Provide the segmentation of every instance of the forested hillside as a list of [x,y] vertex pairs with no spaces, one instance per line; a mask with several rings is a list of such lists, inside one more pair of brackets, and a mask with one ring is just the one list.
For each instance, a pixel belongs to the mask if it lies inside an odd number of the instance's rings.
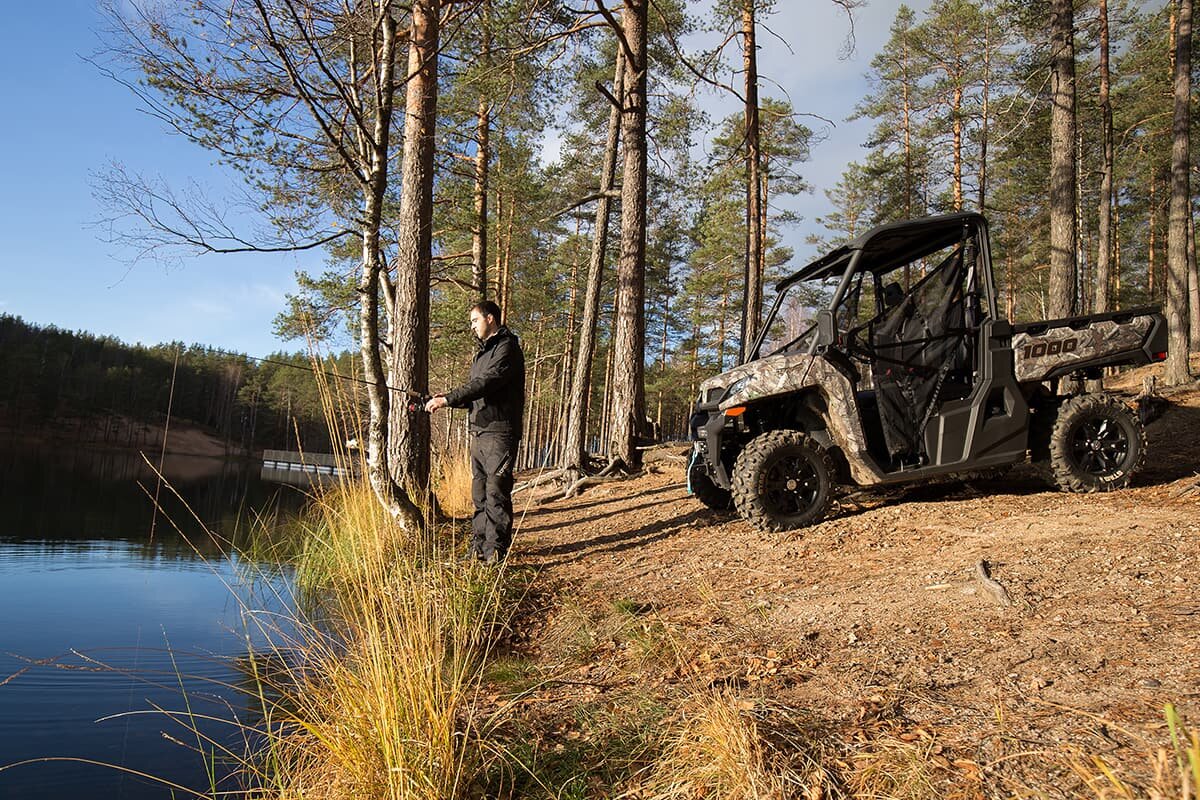
[[[151,431],[165,426],[169,409],[171,421],[193,422],[221,438],[235,451],[268,448],[295,449],[299,441],[308,450],[327,451],[329,436],[309,358],[280,352],[262,361],[179,342],[151,346],[129,345],[110,337],[30,325],[17,317],[0,314],[0,426],[27,435],[41,435],[133,447],[151,442]],[[330,360],[328,369],[354,366],[349,353]]]

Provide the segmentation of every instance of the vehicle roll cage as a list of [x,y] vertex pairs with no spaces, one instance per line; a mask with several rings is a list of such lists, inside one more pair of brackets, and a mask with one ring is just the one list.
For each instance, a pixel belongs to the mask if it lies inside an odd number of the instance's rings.
[[[974,235],[978,243],[977,257],[988,260],[981,272],[985,279],[982,289],[985,302],[985,316],[997,317],[996,291],[991,271],[987,224],[983,215],[973,212],[964,212],[882,225],[874,228],[809,264],[777,283],[775,299],[746,358],[746,362],[758,359],[768,330],[778,312],[788,289],[799,282],[840,278],[836,289],[825,310],[833,311],[841,304],[853,278],[861,272],[869,271],[879,276]],[[790,346],[801,340],[809,332],[810,328],[786,345]]]

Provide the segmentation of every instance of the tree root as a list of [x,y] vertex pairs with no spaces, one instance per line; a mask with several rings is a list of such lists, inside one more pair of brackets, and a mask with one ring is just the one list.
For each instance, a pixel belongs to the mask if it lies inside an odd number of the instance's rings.
[[514,492],[557,484],[557,488],[537,498],[533,502],[538,505],[579,496],[586,488],[596,485],[624,480],[643,474],[641,470],[633,471],[619,458],[614,457],[598,472],[591,474],[584,468],[573,466],[560,469],[545,474],[514,488]]
[[512,490],[514,493],[528,490],[554,482],[558,482],[564,480],[566,475],[575,468],[567,467],[543,473],[532,479],[516,485]]
[[976,575],[983,588],[996,602],[1005,607],[1011,607],[1013,603],[1006,589],[991,577],[989,566],[986,560],[980,560],[976,566]]

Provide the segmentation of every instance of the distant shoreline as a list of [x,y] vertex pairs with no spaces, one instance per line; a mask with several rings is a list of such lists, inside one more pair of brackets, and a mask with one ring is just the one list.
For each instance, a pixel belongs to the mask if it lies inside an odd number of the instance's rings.
[[92,450],[157,453],[165,452],[170,455],[224,459],[237,458],[252,458],[261,455],[261,449],[249,450],[233,445],[229,445],[220,437],[196,425],[180,421],[172,421],[169,427],[154,423],[136,421],[123,416],[116,415],[105,417],[60,417],[33,429],[15,427],[10,420],[0,419],[0,439],[35,447],[50,446],[68,446]]

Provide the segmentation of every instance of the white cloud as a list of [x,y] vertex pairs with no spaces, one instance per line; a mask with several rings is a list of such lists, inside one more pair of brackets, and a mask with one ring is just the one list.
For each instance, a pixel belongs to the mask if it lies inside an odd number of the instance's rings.
[[263,283],[257,283],[242,286],[242,296],[248,301],[271,307],[277,310],[282,309],[286,301],[286,289]]
[[206,316],[213,316],[226,318],[233,316],[233,309],[226,303],[200,299],[192,299],[188,305],[193,311]]

